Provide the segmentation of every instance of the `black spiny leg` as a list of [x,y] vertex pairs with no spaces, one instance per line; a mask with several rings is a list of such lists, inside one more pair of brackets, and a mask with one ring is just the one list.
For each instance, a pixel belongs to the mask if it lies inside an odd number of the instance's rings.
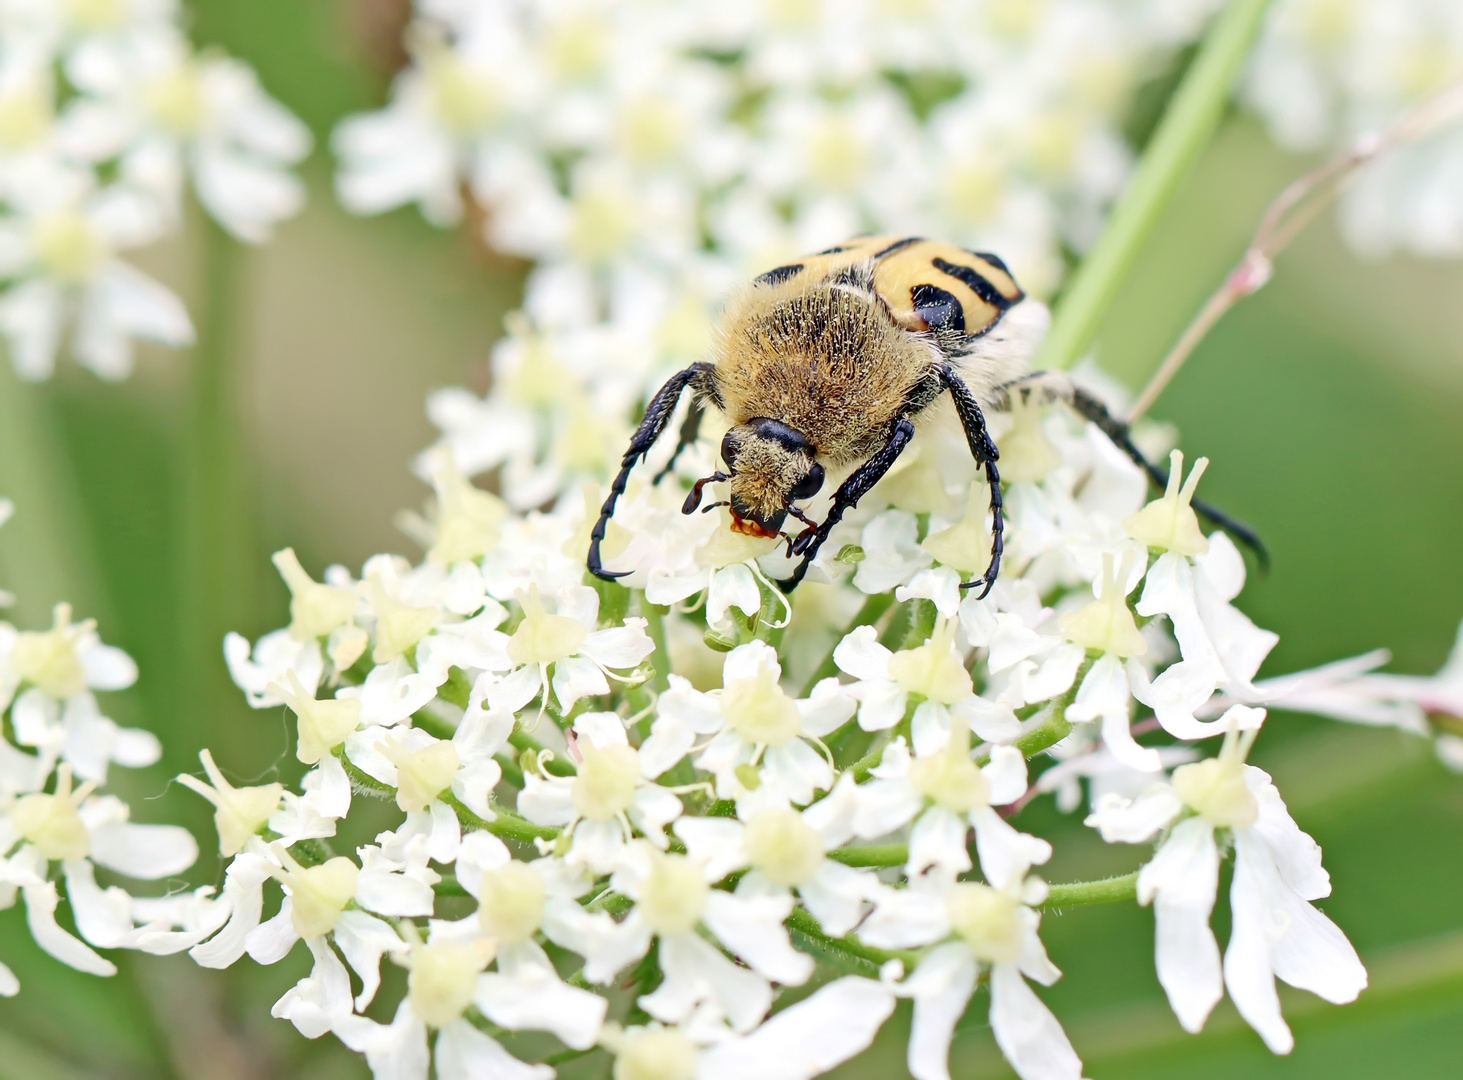
[[[1150,462],[1132,440],[1126,423],[1112,415],[1101,401],[1077,387],[1072,386],[1060,393],[1076,412],[1093,423],[1120,449],[1146,473],[1151,482],[1161,490],[1167,489],[1169,476],[1167,471]],[[1229,533],[1253,551],[1261,567],[1268,570],[1269,555],[1262,542],[1251,528],[1201,500],[1193,499],[1191,505],[1196,513],[1214,525]]]
[[996,464],[999,454],[987,431],[983,415],[976,399],[964,382],[949,365],[941,365],[937,370],[942,384],[951,394],[972,454],[985,473],[990,491],[990,504],[992,515],[992,555],[987,569],[981,578],[961,584],[963,589],[984,586],[978,597],[983,598],[988,594],[998,575],[1003,551],[1003,508],[999,474]]
[[677,444],[671,456],[663,467],[655,476],[652,483],[657,484],[673,471],[676,462],[682,452],[696,440],[704,409],[699,399],[693,398],[678,435]]
[[885,443],[874,455],[845,480],[838,490],[825,520],[815,529],[802,533],[789,544],[791,553],[802,557],[791,577],[778,583],[784,592],[790,592],[799,584],[824,541],[846,511],[854,506],[889,470],[913,437],[914,429],[912,422],[905,416],[895,422]]
[[618,499],[624,492],[633,467],[646,456],[664,430],[685,388],[690,385],[700,393],[712,394],[713,365],[706,363],[697,363],[673,375],[652,398],[622,460],[622,466],[612,483],[609,494],[593,529],[587,559],[587,567],[595,576],[611,581],[628,573],[606,571],[602,566],[599,548]]

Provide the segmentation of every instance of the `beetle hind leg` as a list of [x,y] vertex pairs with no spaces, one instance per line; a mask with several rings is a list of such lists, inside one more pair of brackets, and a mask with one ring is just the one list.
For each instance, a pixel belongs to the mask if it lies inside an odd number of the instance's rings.
[[987,568],[981,577],[961,584],[962,589],[982,587],[977,599],[987,596],[997,579],[1004,549],[1004,515],[999,472],[996,464],[999,452],[989,435],[979,403],[959,375],[948,365],[942,365],[937,371],[942,384],[951,394],[972,455],[984,471],[990,491],[990,507],[992,515],[992,554]]

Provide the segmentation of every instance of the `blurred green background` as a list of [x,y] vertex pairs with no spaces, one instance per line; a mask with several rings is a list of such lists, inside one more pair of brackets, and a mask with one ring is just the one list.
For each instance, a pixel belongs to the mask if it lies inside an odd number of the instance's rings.
[[[321,146],[306,169],[312,202],[268,247],[241,252],[195,217],[181,240],[138,260],[183,293],[200,324],[220,293],[233,314],[205,332],[199,355],[146,350],[133,380],[109,387],[67,365],[52,384],[28,389],[0,372],[0,492],[16,498],[18,516],[0,532],[0,583],[21,595],[13,619],[34,627],[65,597],[140,662],[140,684],[106,701],[116,719],[158,732],[166,751],[157,767],[112,777],[140,820],[185,821],[209,848],[214,834],[203,801],[167,782],[208,744],[235,780],[295,776],[282,709],[251,713],[228,683],[216,642],[228,627],[252,636],[285,622],[287,597],[266,555],[290,543],[312,571],[388,549],[416,553],[390,522],[427,493],[408,471],[409,457],[432,437],[421,406],[428,389],[454,383],[485,389],[488,350],[519,291],[522,268],[423,224],[412,210],[369,221],[349,218],[332,201],[325,142],[336,119],[382,101],[403,15],[397,0],[197,0],[191,6],[196,41],[223,46],[255,65],[266,87],[312,126]],[[1161,401],[1154,415],[1178,425],[1186,451],[1212,456],[1206,496],[1256,525],[1273,552],[1273,573],[1251,581],[1241,602],[1256,622],[1282,635],[1264,672],[1275,674],[1387,645],[1397,671],[1433,672],[1446,657],[1463,605],[1463,267],[1399,259],[1365,265],[1347,253],[1324,218],[1280,262],[1275,282],[1224,320]],[[1093,1079],[1181,1077],[1459,1077],[1463,1068],[1463,778],[1445,773],[1423,742],[1394,731],[1364,729],[1279,714],[1253,757],[1273,773],[1297,820],[1323,844],[1336,895],[1320,905],[1348,932],[1372,970],[1373,988],[1345,1009],[1293,992],[1284,999],[1298,1042],[1290,1058],[1273,1058],[1226,1003],[1197,1038],[1178,1029],[1152,973],[1152,914],[1128,905],[1047,915],[1043,937],[1065,977],[1044,996],[1061,1016]],[[121,956],[111,981],[75,973],[37,952],[17,908],[0,914],[0,955],[22,978],[22,995],[0,1002],[0,1079],[364,1077],[365,1064],[329,1038],[309,1043],[267,1011],[306,967],[304,950],[271,969],[244,960],[227,972],[203,972],[184,957]],[[1100,337],[1103,366],[1138,385],[1241,250],[1265,203],[1308,163],[1274,150],[1251,120],[1233,116],[1161,225]],[[221,625],[201,628],[180,613],[189,458],[190,366],[229,353],[237,371],[236,437],[247,449],[246,468],[227,478],[234,550],[217,582]],[[1044,802],[1030,808],[1031,828],[1055,839],[1051,880],[1074,880],[1134,869],[1140,850],[1106,844]],[[1010,1076],[986,1029],[984,995],[978,995],[955,1043],[951,1071],[959,1079]],[[874,1048],[840,1076],[902,1077],[903,1011]],[[189,883],[217,880],[217,859],[205,854]],[[206,677],[190,673],[189,656],[207,658]]]

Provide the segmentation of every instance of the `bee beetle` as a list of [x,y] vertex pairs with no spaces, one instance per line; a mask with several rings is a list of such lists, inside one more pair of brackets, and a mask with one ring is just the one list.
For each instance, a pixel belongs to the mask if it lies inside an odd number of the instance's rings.
[[[788,539],[790,555],[802,557],[783,589],[794,589],[837,522],[885,475],[911,440],[927,409],[948,392],[972,453],[989,483],[993,541],[990,564],[982,576],[963,585],[989,591],[999,574],[1004,528],[997,448],[987,432],[983,409],[1008,409],[1012,393],[1040,393],[1045,399],[1061,399],[1094,423],[1161,488],[1167,484],[1166,472],[1149,462],[1132,442],[1125,424],[1058,373],[1028,373],[1026,364],[1045,326],[1045,309],[1032,303],[1018,308],[1025,295],[1000,257],[916,237],[862,237],[763,273],[731,296],[717,327],[713,361],[697,363],[676,374],[653,396],[631,441],[591,535],[587,566],[606,581],[625,575],[602,567],[599,545],[634,466],[645,457],[665,429],[685,389],[694,396],[675,451],[656,481],[668,474],[681,451],[695,440],[702,409],[709,402],[733,422],[720,447],[725,468],[695,482],[682,511],[694,513],[707,483],[729,481],[732,528],[744,534]],[[825,520],[813,523],[795,504],[819,493],[829,470],[845,469],[859,463],[837,489]],[[1195,500],[1193,508],[1264,555],[1251,530]],[[806,527],[794,537],[781,531],[789,514]]]

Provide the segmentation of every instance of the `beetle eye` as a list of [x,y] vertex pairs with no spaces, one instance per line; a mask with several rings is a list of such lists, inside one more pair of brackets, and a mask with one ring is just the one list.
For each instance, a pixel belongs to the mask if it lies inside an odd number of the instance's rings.
[[735,460],[739,444],[730,430],[723,438],[721,446],[721,456],[730,470],[735,471]]
[[821,464],[814,463],[808,473],[791,488],[790,499],[799,500],[811,498],[820,491],[825,479],[825,470]]

